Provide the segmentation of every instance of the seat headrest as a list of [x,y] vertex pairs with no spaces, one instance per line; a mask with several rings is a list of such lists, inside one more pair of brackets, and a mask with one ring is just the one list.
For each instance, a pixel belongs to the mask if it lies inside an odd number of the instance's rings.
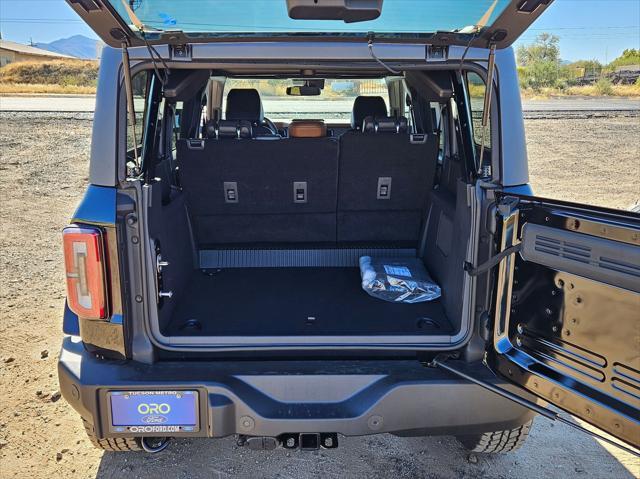
[[215,124],[212,125],[206,124],[205,131],[208,138],[212,138],[225,139],[229,138],[238,139],[251,139],[253,134],[251,122],[244,120],[220,120]]
[[352,129],[359,129],[362,127],[362,123],[365,117],[370,116],[387,116],[387,108],[384,99],[380,96],[358,96],[354,102],[351,119],[351,125]]
[[246,120],[255,123],[262,123],[264,116],[260,95],[256,89],[231,89],[227,95],[226,109],[225,116],[226,120]]
[[408,127],[407,119],[405,117],[369,116],[363,120],[362,131],[365,133],[407,133]]
[[318,138],[327,136],[327,128],[325,122],[322,120],[293,120],[288,127],[288,135],[292,138]]

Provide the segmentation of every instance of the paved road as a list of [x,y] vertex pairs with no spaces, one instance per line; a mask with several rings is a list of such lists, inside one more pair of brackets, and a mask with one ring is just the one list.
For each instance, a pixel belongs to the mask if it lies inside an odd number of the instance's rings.
[[65,111],[76,112],[93,112],[95,104],[95,97],[90,95],[75,96],[59,95],[53,96],[0,96],[0,111],[42,111],[61,112]]
[[640,99],[616,98],[558,98],[560,99],[537,100],[527,100],[523,101],[523,111],[595,111],[612,110],[635,111],[640,110]]
[[[87,96],[59,95],[55,96],[0,96],[0,111],[93,112],[95,103],[95,96]],[[575,111],[605,111],[609,110],[626,111],[640,111],[640,99],[612,98],[564,98],[560,99],[536,100],[527,100],[523,102],[524,112]],[[300,106],[304,103],[306,111],[320,114],[327,113],[323,117],[327,118],[332,114],[346,113],[351,111],[352,100],[333,100],[329,101],[309,98],[301,99],[270,100],[266,98],[264,102],[265,111],[275,118],[284,116],[288,113],[300,111]]]

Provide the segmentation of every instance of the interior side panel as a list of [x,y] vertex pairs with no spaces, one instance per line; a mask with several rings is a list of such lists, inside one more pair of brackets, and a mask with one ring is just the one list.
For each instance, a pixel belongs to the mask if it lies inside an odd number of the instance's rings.
[[428,217],[428,225],[421,245],[420,254],[431,275],[442,288],[442,297],[441,297],[447,316],[456,321],[461,318],[462,308],[463,270],[461,266],[465,262],[467,242],[470,232],[470,214],[469,207],[466,202],[467,197],[466,184],[461,181],[457,184],[457,195],[443,187],[435,190],[431,193],[431,205]]
[[158,307],[159,319],[161,328],[168,324],[177,302],[188,295],[188,279],[197,265],[195,261],[195,251],[183,195],[177,195],[167,204],[163,205],[160,200],[160,185],[156,184],[152,193],[154,200],[153,205],[149,210],[149,230],[151,238],[154,242],[156,251],[168,265],[162,268],[159,278],[158,290],[173,293],[172,298],[163,298],[159,300]]

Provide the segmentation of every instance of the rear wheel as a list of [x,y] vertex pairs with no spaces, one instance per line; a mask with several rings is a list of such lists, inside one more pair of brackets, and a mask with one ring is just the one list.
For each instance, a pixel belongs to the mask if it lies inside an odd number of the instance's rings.
[[97,438],[93,425],[84,419],[82,419],[85,430],[92,444],[97,448],[107,451],[117,452],[128,451],[143,451],[139,439],[135,438],[109,438],[101,439]]
[[501,453],[510,452],[516,450],[522,446],[527,438],[532,425],[532,419],[519,427],[509,430],[487,432],[480,434],[461,436],[456,437],[459,442],[467,449],[473,452],[482,453]]

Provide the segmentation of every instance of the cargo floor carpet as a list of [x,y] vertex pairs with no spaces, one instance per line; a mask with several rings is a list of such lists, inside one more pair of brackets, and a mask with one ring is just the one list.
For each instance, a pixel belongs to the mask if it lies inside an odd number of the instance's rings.
[[176,306],[171,320],[163,332],[166,336],[307,336],[330,335],[446,335],[454,333],[452,325],[447,319],[440,300],[415,304],[395,304],[371,297],[361,289],[359,268],[235,268],[194,272],[184,294]]

